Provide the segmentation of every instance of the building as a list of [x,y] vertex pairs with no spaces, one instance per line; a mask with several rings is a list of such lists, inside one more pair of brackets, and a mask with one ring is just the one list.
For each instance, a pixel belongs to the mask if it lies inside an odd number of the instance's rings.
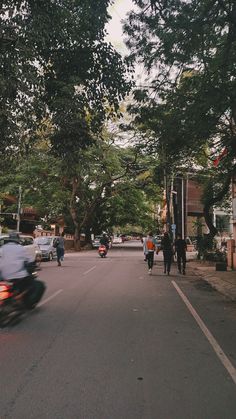
[[[192,238],[206,234],[208,234],[209,230],[205,222],[202,199],[203,190],[201,185],[197,180],[193,179],[194,175],[190,174],[189,176],[176,176],[172,183],[169,195],[169,216],[168,218],[167,200],[165,195],[161,216],[167,230],[172,230],[174,236],[180,234],[184,237],[188,237]],[[232,217],[220,209],[214,208],[212,214],[212,218],[221,235],[227,238],[231,237],[233,232],[232,221]]]

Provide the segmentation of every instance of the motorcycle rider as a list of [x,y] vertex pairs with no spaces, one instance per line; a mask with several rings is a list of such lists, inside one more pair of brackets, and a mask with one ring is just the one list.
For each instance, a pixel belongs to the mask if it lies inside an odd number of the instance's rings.
[[18,234],[14,232],[11,232],[5,243],[2,247],[1,255],[0,260],[0,266],[1,278],[14,283],[14,289],[21,293],[27,289],[32,285],[32,280],[29,273],[27,269],[27,265],[33,265],[35,261],[29,256],[25,249],[20,243],[20,238]]
[[103,235],[101,239],[100,240],[100,244],[105,246],[108,252],[109,246],[109,240],[106,234],[104,232]]

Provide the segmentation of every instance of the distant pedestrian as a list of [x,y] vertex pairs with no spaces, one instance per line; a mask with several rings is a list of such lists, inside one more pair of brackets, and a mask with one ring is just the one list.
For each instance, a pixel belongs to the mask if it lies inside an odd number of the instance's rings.
[[141,240],[141,242],[143,246],[144,260],[145,261],[147,261],[147,256],[146,241],[146,237],[142,237]]
[[156,247],[155,243],[155,239],[153,237],[153,233],[150,231],[147,236],[144,243],[144,250],[148,264],[148,271],[149,275],[151,275],[154,261],[154,254]]
[[175,243],[175,252],[177,255],[177,261],[178,269],[179,273],[185,275],[186,263],[186,256],[187,244],[185,240],[183,239],[182,238],[181,234],[178,234]]
[[65,245],[64,232],[62,232],[59,237],[55,239],[54,243],[54,247],[56,247],[57,259],[58,266],[61,266],[61,262],[64,258],[65,249]]
[[164,236],[161,241],[161,250],[163,251],[164,265],[164,273],[170,274],[171,266],[173,255],[173,247],[172,242],[167,231],[166,233],[165,231]]

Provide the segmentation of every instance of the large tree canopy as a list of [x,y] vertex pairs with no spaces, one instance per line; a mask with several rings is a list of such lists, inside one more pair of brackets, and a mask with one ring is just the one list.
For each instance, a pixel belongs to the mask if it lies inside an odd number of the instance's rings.
[[[236,144],[236,4],[234,0],[151,0],[138,0],[133,2],[138,6],[136,11],[131,12],[125,26],[127,36],[127,44],[130,49],[130,60],[142,62],[149,74],[150,82],[146,89],[141,89],[136,92],[136,98],[143,103],[143,107],[138,106],[134,111],[138,114],[136,121],[149,138],[148,147],[159,149],[168,157],[167,162],[175,160],[179,163],[184,162],[190,164],[201,154],[207,151],[210,162],[225,150],[224,157],[218,168],[223,174],[222,191],[227,191],[232,174],[235,170]],[[212,196],[207,204],[208,208],[223,196],[218,189],[216,196]]]
[[1,151],[12,155],[14,149],[19,151],[22,141],[32,142],[34,138],[34,133],[41,121],[42,116],[48,113],[54,125],[54,133],[52,137],[52,147],[58,155],[65,155],[67,150],[74,152],[88,144],[92,138],[91,132],[98,129],[100,123],[108,114],[118,110],[119,99],[124,96],[128,89],[125,79],[125,68],[120,57],[111,46],[105,42],[105,25],[109,18],[107,10],[110,1],[98,0],[76,1],[61,0],[56,2],[52,0],[43,0],[39,1],[29,0],[2,0],[0,11],[0,86],[1,90],[0,117]]
[[[130,59],[141,61],[147,70],[152,70],[152,83],[151,88],[156,91],[156,99],[154,103],[159,105],[158,109],[163,108],[166,119],[174,122],[173,127],[178,140],[190,131],[195,134],[193,139],[200,146],[205,140],[220,134],[222,142],[229,146],[229,151],[235,155],[236,151],[235,136],[236,104],[236,3],[231,0],[194,0],[188,1],[174,0],[168,1],[164,0],[154,1],[144,0],[135,2],[139,7],[139,11],[131,13],[125,27],[128,37],[127,43],[131,51]],[[188,141],[182,141],[181,145],[192,149],[191,138],[188,137]]]

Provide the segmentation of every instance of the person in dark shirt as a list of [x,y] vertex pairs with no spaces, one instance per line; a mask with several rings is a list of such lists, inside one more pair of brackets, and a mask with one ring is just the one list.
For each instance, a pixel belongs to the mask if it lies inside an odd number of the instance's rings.
[[105,246],[108,252],[109,246],[109,240],[106,234],[104,233],[101,239],[100,240],[100,244]]
[[175,243],[175,252],[177,255],[177,259],[178,271],[184,275],[185,275],[186,261],[186,255],[187,245],[185,240],[184,240],[180,234],[178,234]]
[[58,266],[61,266],[61,262],[64,258],[65,249],[65,245],[64,232],[62,232],[58,238],[56,238],[54,242],[56,247],[57,258]]
[[172,242],[167,231],[166,233],[165,231],[164,236],[161,241],[161,250],[163,251],[164,267],[164,273],[170,274],[171,265],[173,256],[173,251]]

